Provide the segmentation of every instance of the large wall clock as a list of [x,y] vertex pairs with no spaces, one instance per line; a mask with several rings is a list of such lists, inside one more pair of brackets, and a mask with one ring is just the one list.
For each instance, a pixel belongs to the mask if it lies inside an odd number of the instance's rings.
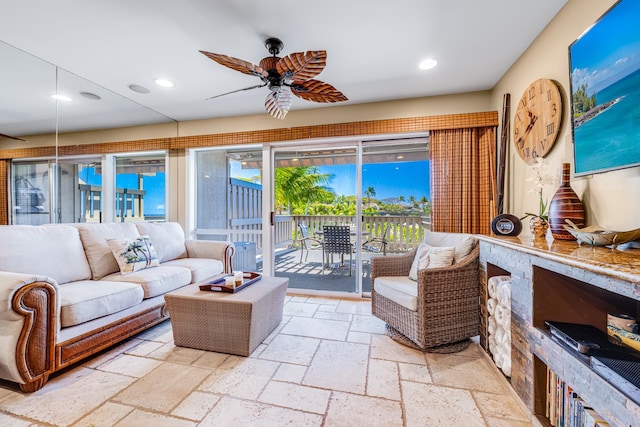
[[538,79],[530,84],[523,94],[517,106],[514,121],[514,143],[520,157],[528,164],[535,163],[537,157],[543,157],[549,152],[556,140],[560,130],[562,114],[562,100],[559,88],[554,81],[547,79]]

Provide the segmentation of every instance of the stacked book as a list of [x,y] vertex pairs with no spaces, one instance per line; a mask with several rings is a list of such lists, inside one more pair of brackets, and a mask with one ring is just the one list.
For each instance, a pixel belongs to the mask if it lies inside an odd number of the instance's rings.
[[555,427],[603,427],[611,425],[571,389],[557,374],[547,367],[547,397],[546,416],[549,420],[551,425]]

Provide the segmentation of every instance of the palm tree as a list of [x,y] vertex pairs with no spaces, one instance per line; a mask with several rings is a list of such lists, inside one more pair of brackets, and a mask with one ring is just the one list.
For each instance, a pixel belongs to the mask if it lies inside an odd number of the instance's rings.
[[371,207],[371,197],[375,196],[376,194],[376,192],[373,186],[369,186],[365,191],[365,195],[367,198],[367,206],[370,207]]
[[295,205],[304,205],[306,210],[310,202],[318,202],[325,201],[330,194],[333,198],[333,191],[326,186],[333,174],[321,174],[315,166],[310,167],[301,167],[279,168],[275,169],[275,198],[276,204],[282,210],[286,209],[289,214],[293,214],[293,209]]
[[427,200],[426,196],[422,196],[422,199],[421,197],[420,202],[422,206],[422,210],[425,211],[428,203],[428,198]]
[[415,206],[416,199],[412,194],[410,197],[409,195],[409,200],[411,207]]

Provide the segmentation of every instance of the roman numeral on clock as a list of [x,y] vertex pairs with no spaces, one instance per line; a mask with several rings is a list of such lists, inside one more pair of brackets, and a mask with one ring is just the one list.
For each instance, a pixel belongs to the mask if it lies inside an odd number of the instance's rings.
[[547,136],[548,136],[554,133],[555,129],[555,123],[552,122],[552,123],[547,124],[546,129]]

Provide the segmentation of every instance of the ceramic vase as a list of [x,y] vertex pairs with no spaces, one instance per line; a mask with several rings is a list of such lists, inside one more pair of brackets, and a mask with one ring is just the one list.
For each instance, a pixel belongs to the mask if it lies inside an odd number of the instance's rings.
[[529,225],[531,233],[532,238],[536,239],[537,238],[545,238],[547,231],[549,226],[547,221],[540,217],[535,216],[530,219]]
[[576,194],[572,189],[570,185],[570,163],[563,163],[562,168],[562,180],[560,186],[549,203],[548,216],[551,233],[554,239],[565,240],[575,240],[575,237],[562,226],[566,224],[565,219],[569,219],[579,228],[584,227],[585,213],[583,204]]

